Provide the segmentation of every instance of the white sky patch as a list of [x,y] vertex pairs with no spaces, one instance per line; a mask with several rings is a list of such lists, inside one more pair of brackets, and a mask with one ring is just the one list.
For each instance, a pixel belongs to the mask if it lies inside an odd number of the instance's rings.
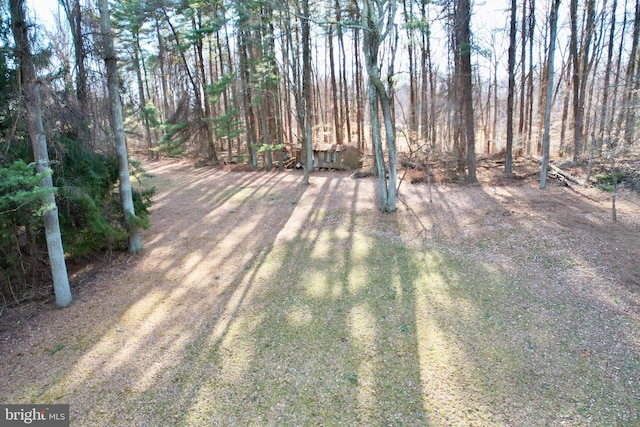
[[43,26],[51,30],[55,29],[56,15],[58,10],[63,11],[57,0],[26,0],[26,4],[28,9],[27,13],[29,17],[33,17],[36,24]]

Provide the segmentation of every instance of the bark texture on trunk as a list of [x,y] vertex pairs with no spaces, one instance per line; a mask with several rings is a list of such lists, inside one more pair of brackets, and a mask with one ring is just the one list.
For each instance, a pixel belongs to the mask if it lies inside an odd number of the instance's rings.
[[129,235],[129,252],[136,253],[142,250],[142,244],[138,228],[135,222],[135,212],[133,203],[126,143],[123,120],[122,106],[118,87],[117,62],[107,0],[99,0],[100,21],[104,44],[104,58],[107,75],[107,83],[109,94],[113,133],[118,163],[119,181],[119,189],[121,201]]
[[547,93],[544,116],[544,130],[542,142],[542,148],[541,171],[539,189],[546,189],[546,184],[549,162],[550,140],[550,120],[553,88],[554,66],[554,62],[556,38],[558,14],[560,0],[554,0],[550,14],[549,23],[550,21],[550,32],[548,58],[548,76],[546,89]]
[[[19,64],[27,113],[28,127],[31,140],[37,172],[49,172],[40,185],[44,188],[52,189],[53,185],[45,131],[42,118],[40,89],[33,63],[28,35],[28,27],[25,20],[24,0],[10,0],[10,6],[12,21],[12,30],[16,46],[16,53]],[[45,203],[49,208],[43,215],[47,247],[52,274],[56,305],[61,308],[71,305],[72,299],[59,225],[58,210],[53,192],[51,192],[46,196]]]

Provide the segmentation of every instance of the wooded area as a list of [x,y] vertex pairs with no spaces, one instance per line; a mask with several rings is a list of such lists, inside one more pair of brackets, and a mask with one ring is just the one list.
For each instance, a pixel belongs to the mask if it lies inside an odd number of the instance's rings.
[[[578,164],[605,164],[617,184],[616,158],[637,156],[639,84],[640,0],[560,1],[525,0],[474,6],[469,0],[334,0],[330,1],[210,0],[118,0],[109,4],[87,0],[59,0],[57,22],[48,28],[35,24],[34,11],[27,10],[28,36],[42,102],[44,130],[51,159],[65,249],[70,255],[124,246],[145,223],[152,190],[139,189],[127,197],[127,155],[122,149],[126,132],[129,151],[146,156],[190,156],[200,158],[202,164],[247,163],[255,167],[284,168],[296,149],[301,149],[306,183],[313,168],[312,144],[351,145],[372,158],[379,178],[380,210],[396,210],[397,156],[410,153],[446,160],[454,175],[475,183],[478,153],[505,159],[505,173],[512,173],[513,157],[542,155],[541,184],[543,188],[549,156],[562,157]],[[29,79],[24,75],[23,49],[9,31],[18,17],[4,0],[0,36],[0,112],[0,167],[14,182],[0,193],[3,284],[22,283],[38,268],[41,226],[39,185],[32,179],[34,155],[29,148]],[[123,129],[118,128],[116,104],[123,106]],[[101,17],[111,16],[113,35]],[[140,249],[139,242],[129,243],[132,253]]]

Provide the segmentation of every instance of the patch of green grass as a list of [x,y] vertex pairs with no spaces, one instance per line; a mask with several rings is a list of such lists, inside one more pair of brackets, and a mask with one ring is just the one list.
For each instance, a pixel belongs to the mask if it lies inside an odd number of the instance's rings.
[[[127,414],[106,414],[100,423],[117,425],[126,419],[128,425],[436,425],[635,425],[638,418],[638,358],[632,355],[605,355],[603,348],[618,345],[627,336],[612,326],[603,335],[593,327],[598,309],[587,301],[576,300],[565,283],[543,281],[568,265],[552,255],[553,241],[536,239],[524,230],[507,229],[508,237],[460,244],[443,239],[430,241],[427,249],[413,247],[391,215],[382,219],[370,213],[314,207],[293,238],[250,247],[254,257],[237,265],[233,276],[212,274],[217,286],[228,286],[213,306],[187,307],[194,312],[183,334],[175,334],[167,346],[184,339],[174,365],[159,370],[148,388],[132,383],[125,396]],[[219,196],[240,203],[248,199],[268,205],[274,201],[246,189]],[[185,308],[174,306],[168,312]]]
[[[433,240],[429,250],[419,250],[404,242],[399,224],[391,217],[319,207],[297,238],[274,247],[264,262],[280,266],[276,269],[265,265],[257,269],[270,272],[250,303],[239,314],[239,329],[246,332],[233,338],[215,363],[220,369],[241,359],[240,374],[223,376],[222,387],[211,381],[208,401],[223,397],[226,390],[232,390],[229,404],[201,412],[207,420],[226,413],[234,423],[277,420],[283,424],[323,424],[339,413],[341,425],[415,424],[420,425],[613,425],[632,421],[640,411],[628,411],[638,397],[636,363],[618,359],[620,377],[601,375],[608,363],[594,352],[588,357],[579,356],[591,342],[613,345],[622,335],[601,337],[597,328],[585,328],[595,313],[589,305],[575,299],[564,284],[545,284],[547,274],[573,267],[573,253],[560,256],[553,239],[540,238],[525,227],[508,229],[504,242],[495,236],[475,245],[451,248],[446,240]],[[505,268],[485,252],[492,251],[518,268]],[[258,396],[259,405],[245,405],[246,396]],[[248,321],[259,314],[260,322]]]
[[65,344],[58,344],[53,348],[48,351],[49,356],[50,355],[53,355],[61,351],[65,348]]

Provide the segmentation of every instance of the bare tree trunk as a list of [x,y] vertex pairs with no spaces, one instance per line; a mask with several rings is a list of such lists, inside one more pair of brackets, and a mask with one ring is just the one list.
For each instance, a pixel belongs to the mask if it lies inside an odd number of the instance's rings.
[[[481,78],[479,73],[474,73],[473,77],[475,80],[475,85],[474,85],[477,89],[478,93],[475,99],[475,104],[474,109],[477,110],[479,109],[478,114],[480,121],[479,126],[481,130],[481,139],[482,146],[486,146],[487,141],[489,140],[488,133],[488,120],[485,116],[485,110],[484,105],[482,101],[483,97],[483,87],[481,83]],[[491,88],[490,82],[489,85],[488,92],[490,92]],[[489,81],[491,76],[489,75]],[[488,152],[488,146],[487,148],[487,154]]]
[[162,90],[162,95],[164,112],[164,117],[170,116],[173,112],[170,108],[169,96],[170,96],[167,79],[167,75],[165,53],[165,44],[160,32],[160,21],[156,15],[155,20],[155,26],[156,34],[158,45],[158,62],[160,69],[161,84]]
[[579,154],[581,125],[578,121],[580,113],[580,100],[579,96],[580,80],[580,60],[578,52],[578,31],[577,0],[570,0],[570,47],[569,52],[572,65],[572,100],[573,122],[574,129],[573,144],[573,158],[575,163]]
[[410,25],[413,18],[413,2],[410,2],[408,9],[407,6],[407,0],[402,0],[404,20],[406,25],[406,30],[408,41],[408,47],[407,45],[409,64],[409,109],[408,126],[410,131],[409,136],[410,142],[417,135],[418,127],[418,104],[417,97],[418,93],[416,77],[417,77],[416,68],[414,58],[415,54],[414,49],[415,46],[413,25]]
[[328,37],[328,51],[330,71],[330,77],[332,100],[332,105],[333,111],[332,113],[334,125],[334,133],[336,144],[343,144],[342,128],[341,123],[342,123],[339,105],[339,100],[335,67],[333,36],[333,26],[329,25],[327,37]]
[[[301,32],[295,29],[295,43],[294,45],[293,29],[291,25],[291,13],[285,13],[284,27],[285,29],[284,35],[287,55],[282,63],[289,64],[289,74],[291,78],[287,80],[291,88],[293,95],[293,101],[295,104],[295,115],[297,126],[296,136],[301,145],[301,163],[305,160],[304,155],[307,152],[302,152],[305,149],[303,139],[305,132],[305,126],[304,124],[305,114],[303,110],[303,99],[301,77],[301,68],[299,64],[299,33]],[[292,128],[289,132],[291,144],[293,144]],[[291,129],[293,126],[293,119],[290,117],[289,121]],[[299,11],[296,5],[295,15],[299,15]],[[292,108],[289,108],[289,116],[293,114]]]
[[607,56],[607,64],[605,70],[604,83],[602,97],[602,102],[600,116],[600,123],[598,133],[598,142],[597,151],[601,153],[603,140],[605,135],[605,126],[609,118],[608,104],[610,91],[609,88],[613,62],[613,56],[616,20],[617,0],[614,0],[611,8],[611,25],[609,34]]
[[497,59],[494,61],[493,78],[493,119],[492,130],[491,147],[490,152],[495,154],[496,150],[497,129],[498,107],[498,77],[497,79],[499,62]]
[[[421,88],[420,92],[421,94],[420,135],[425,142],[430,142],[432,123],[435,118],[431,114],[429,99],[429,94],[433,100],[434,95],[429,86],[431,75],[431,70],[429,69],[430,61],[430,43],[429,34],[426,29],[421,32],[421,60],[420,58]],[[421,3],[421,18],[423,22],[428,22],[427,7],[426,1]]]
[[[219,68],[219,72],[221,79],[225,74],[224,63],[223,58],[224,58],[220,36],[220,32],[216,31],[215,35],[216,41],[216,47],[219,59],[218,64]],[[232,163],[233,159],[232,150],[232,138],[230,137],[231,129],[229,125],[224,130],[226,142],[227,158],[227,163]],[[222,92],[222,101],[223,114],[227,117],[230,113],[231,107],[230,105],[228,91],[228,85]],[[229,58],[229,67],[231,67],[231,62]]]
[[589,72],[588,68],[591,42],[593,31],[595,12],[595,0],[587,0],[587,19],[584,38],[581,47],[580,52],[578,51],[577,16],[577,0],[571,0],[570,7],[571,28],[570,49],[573,65],[573,100],[574,130],[573,161],[576,163],[583,150],[584,134],[585,94],[587,77]]
[[[585,130],[589,132],[591,136],[589,150],[588,167],[586,181],[590,180],[592,172],[592,168],[596,150],[597,143],[596,138],[596,130],[598,122],[598,110],[597,105],[594,105],[593,100],[597,78],[594,74],[590,79],[590,83],[588,93],[587,110],[587,119],[585,125]],[[597,32],[599,35],[594,42],[594,49],[593,54],[588,66],[588,70],[598,70],[602,51],[601,43],[605,30],[605,21],[607,0],[604,0],[602,12],[600,18],[600,26]],[[595,28],[595,19],[594,22],[594,34],[596,33]],[[593,125],[590,123],[593,118]]]
[[146,99],[142,73],[140,56],[141,52],[139,41],[139,34],[133,34],[134,43],[133,44],[133,63],[134,63],[138,89],[140,116],[143,123],[147,148],[147,155],[151,158],[154,154],[152,150],[153,146],[149,117],[148,116],[146,106]]
[[[436,77],[433,68],[431,49],[431,43],[429,31],[424,31],[426,46],[425,56],[426,54],[427,69],[429,81],[429,86],[430,100],[429,105],[430,109],[430,113],[429,117],[431,117],[430,124],[431,129],[430,131],[431,141],[430,148],[435,151],[436,147],[438,126],[436,125],[438,118],[436,112],[436,98],[437,94],[436,85]],[[429,10],[428,8],[423,16],[428,19],[429,17]]]
[[540,189],[546,189],[546,180],[548,171],[550,144],[550,122],[553,93],[554,62],[556,39],[558,12],[560,0],[554,0],[551,8],[549,20],[550,24],[548,59],[548,74],[546,92],[547,90],[544,118],[544,131],[542,145],[541,174],[540,177]]
[[466,142],[466,170],[467,168],[466,180],[471,183],[476,182],[475,136],[472,75],[471,58],[471,33],[470,28],[471,4],[469,0],[457,0],[455,25],[457,45],[456,46],[456,55],[460,55],[457,61],[459,68],[456,72],[458,75],[459,89],[461,92],[461,111],[463,112],[464,130],[464,134]]
[[252,108],[252,94],[250,78],[249,61],[247,50],[248,39],[247,41],[246,33],[242,28],[238,28],[237,34],[238,40],[239,72],[242,96],[242,102],[245,120],[245,124],[247,128],[246,135],[246,141],[247,149],[250,154],[251,164],[255,167],[257,166],[256,133]]
[[104,58],[106,70],[114,137],[118,163],[119,181],[119,189],[121,201],[129,235],[129,252],[136,253],[142,250],[142,244],[137,225],[132,196],[127,150],[125,136],[117,70],[117,62],[107,0],[99,0],[100,21],[104,47]]
[[309,175],[314,167],[313,162],[312,139],[312,117],[311,113],[312,103],[311,61],[310,26],[310,17],[309,0],[302,0],[302,14],[301,19],[302,39],[303,61],[303,76],[302,76],[304,116],[304,134],[302,151],[304,170],[304,184],[309,185]]
[[[513,122],[513,113],[515,85],[515,60],[516,38],[516,18],[517,0],[511,0],[510,42],[508,54],[508,71],[509,75],[508,80],[507,118],[507,138],[505,154],[505,174],[512,174]],[[521,103],[521,123],[523,123],[524,100]],[[521,89],[524,94],[524,85],[522,85]],[[525,47],[523,42],[523,53]]]
[[530,0],[529,15],[529,36],[528,34],[529,42],[529,70],[527,78],[527,107],[528,115],[525,119],[525,129],[527,133],[525,145],[530,148],[532,138],[533,122],[533,115],[534,93],[533,82],[534,68],[533,53],[535,29],[535,0]]
[[567,78],[566,79],[563,104],[562,114],[561,119],[561,125],[560,138],[558,150],[558,155],[562,157],[565,153],[565,146],[566,134],[567,122],[569,110],[569,103],[571,96],[570,96],[572,84],[572,79],[567,76],[571,76],[571,61],[569,60],[566,65],[565,69]]
[[636,0],[635,9],[632,44],[626,73],[625,90],[623,106],[626,112],[624,115],[625,119],[624,134],[624,140],[625,146],[631,145],[633,140],[633,136],[635,132],[636,106],[638,95],[638,76],[640,69],[638,62],[638,45],[640,38],[640,0]]
[[[527,32],[527,11],[526,2],[523,1],[522,9],[521,30],[521,44],[520,65],[521,69],[520,84],[520,93],[518,135],[521,137],[524,131],[524,126],[526,111],[525,95],[526,79],[527,75],[526,70]],[[514,21],[514,15],[517,10],[517,1],[512,0],[511,5],[511,20]],[[516,32],[515,24],[511,23],[510,26],[510,45],[509,49],[511,49],[511,31]],[[515,33],[513,39],[513,44],[515,47]],[[515,56],[514,58],[514,68],[515,66]]]
[[347,58],[345,51],[345,47],[342,26],[342,15],[341,11],[340,0],[335,0],[337,31],[339,46],[342,58],[342,64],[340,72],[341,76],[341,89],[340,91],[341,97],[344,101],[344,106],[342,109],[342,117],[345,123],[346,127],[347,142],[350,146],[352,144],[351,123],[349,101],[350,100],[347,82],[347,68],[346,64]]
[[[207,83],[204,60],[204,51],[202,35],[198,35],[195,42],[196,56],[196,74],[200,73],[200,83],[202,90],[202,97],[199,97],[201,101],[201,108],[203,108],[203,115],[202,124],[205,128],[208,139],[207,143],[208,147],[208,155],[210,160],[217,164],[219,161],[217,154],[216,143],[216,139],[210,128],[208,121],[213,117],[207,95]],[[202,29],[202,22],[200,11],[192,19],[193,29],[196,34]],[[200,88],[194,88],[199,92]]]
[[[378,63],[378,55],[381,42],[392,28],[396,8],[395,0],[364,0],[362,7],[363,39],[363,47],[367,71],[369,79],[369,102],[371,113],[372,136],[375,155],[376,166],[378,173],[380,196],[380,209],[384,212],[394,212],[396,208],[397,177],[396,160],[395,132],[391,110],[391,101],[380,78],[380,69]],[[378,114],[378,102],[382,108],[389,159],[389,176],[387,181]]]
[[66,15],[72,38],[74,54],[76,74],[76,95],[79,106],[79,116],[76,127],[78,136],[84,143],[89,143],[91,138],[90,129],[87,125],[89,118],[89,91],[87,81],[87,72],[85,62],[87,55],[83,33],[82,22],[82,9],[80,4],[80,0],[60,0],[59,2],[62,6]]
[[[548,92],[546,89],[548,85],[549,69],[549,57],[547,40],[549,24],[548,23],[544,31],[544,35],[545,39],[542,45],[544,61],[540,75],[540,83],[539,100],[538,104],[541,106],[546,105],[546,99]],[[536,154],[542,155],[542,143],[544,131],[545,114],[546,110],[543,108],[539,108],[538,115],[538,121],[536,143]],[[527,155],[531,156],[533,148],[531,144],[527,146]]]
[[60,0],[59,2],[63,7],[70,28],[73,41],[76,70],[76,94],[82,111],[86,111],[88,104],[87,74],[85,64],[86,52],[82,29],[82,11],[79,0]]
[[[491,140],[492,142],[491,133],[491,119],[492,115],[491,104],[491,100],[493,88],[490,73],[486,99],[486,103],[483,109],[482,104],[480,101],[481,107],[484,111],[483,117],[487,116],[483,120],[484,138],[484,142],[486,146],[486,154],[491,154]],[[478,84],[481,85],[479,74],[478,76]]]
[[43,215],[47,247],[51,269],[56,303],[57,307],[68,307],[72,302],[72,298],[59,225],[58,210],[55,199],[46,139],[42,117],[40,89],[32,58],[30,44],[28,38],[28,27],[25,20],[24,0],[10,0],[11,25],[16,47],[16,55],[19,66],[27,112],[28,126],[37,172],[48,172],[41,184],[43,188],[51,189],[44,201],[45,205],[49,207]]
[[[622,75],[622,59],[625,43],[625,39],[624,35],[626,34],[627,22],[626,14],[625,12],[622,24],[620,41],[618,47],[618,53],[616,61],[616,68],[614,74],[615,78],[612,87],[613,91],[611,105],[612,112],[611,113],[611,118],[608,123],[608,129],[607,131],[610,148],[614,142],[612,136],[617,133],[616,126],[616,108],[619,108],[618,103],[618,94],[620,86],[620,79]],[[628,0],[625,0],[623,10],[627,11]],[[620,120],[622,120],[624,115],[624,110],[623,108],[619,115]]]
[[[354,38],[353,36],[354,44],[355,59],[354,76],[356,92],[355,96],[356,100],[356,117],[357,137],[358,147],[364,154],[366,151],[366,140],[364,134],[364,114],[363,89],[362,66],[359,53],[360,49],[359,37],[360,29],[354,28]],[[357,19],[361,19],[358,16]]]

